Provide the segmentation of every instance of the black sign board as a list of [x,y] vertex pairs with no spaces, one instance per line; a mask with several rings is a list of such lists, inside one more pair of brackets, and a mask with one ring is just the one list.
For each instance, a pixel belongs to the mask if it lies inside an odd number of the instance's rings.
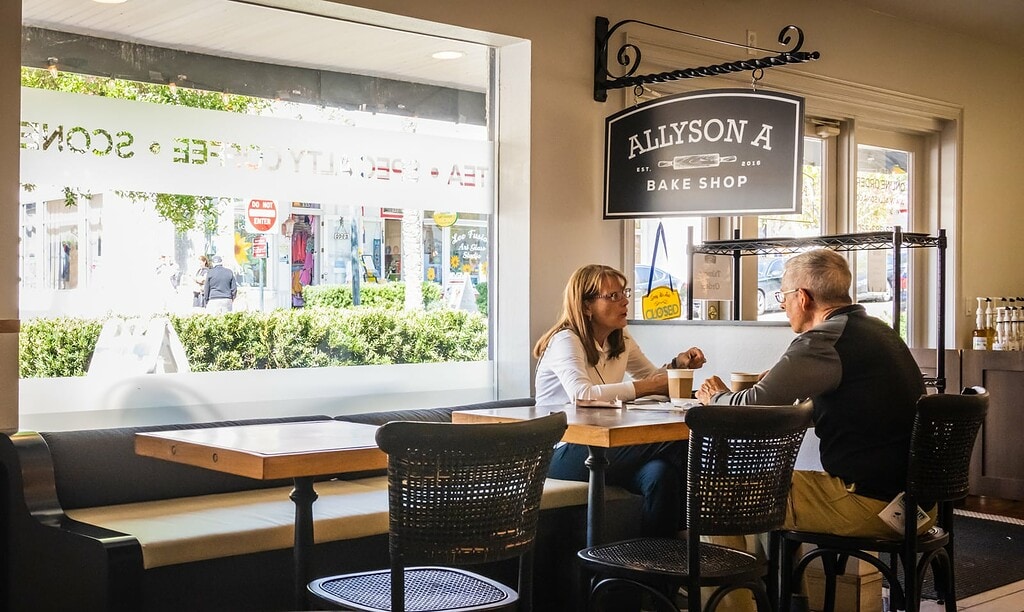
[[804,101],[799,97],[772,92],[732,89],[691,92],[653,100],[618,112],[606,120],[604,219],[676,216],[743,215],[800,213]]

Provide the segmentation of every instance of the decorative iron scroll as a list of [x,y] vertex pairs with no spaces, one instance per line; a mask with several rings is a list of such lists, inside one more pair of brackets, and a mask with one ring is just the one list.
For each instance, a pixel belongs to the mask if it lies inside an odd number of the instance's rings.
[[595,70],[594,97],[595,101],[603,102],[607,100],[607,90],[612,89],[641,86],[645,84],[720,75],[736,72],[753,71],[790,64],[802,63],[819,59],[820,53],[816,51],[808,52],[800,50],[804,41],[803,31],[795,25],[786,25],[779,34],[778,43],[788,45],[792,42],[791,32],[795,33],[797,37],[793,48],[772,56],[739,60],[694,68],[685,68],[664,72],[639,75],[634,75],[640,64],[642,53],[639,47],[631,43],[623,44],[616,53],[616,62],[627,69],[625,74],[615,77],[608,70],[608,43],[613,33],[620,27],[630,22],[665,30],[712,42],[747,49],[768,50],[720,40],[637,20],[622,20],[609,29],[609,19],[598,16],[595,25]]

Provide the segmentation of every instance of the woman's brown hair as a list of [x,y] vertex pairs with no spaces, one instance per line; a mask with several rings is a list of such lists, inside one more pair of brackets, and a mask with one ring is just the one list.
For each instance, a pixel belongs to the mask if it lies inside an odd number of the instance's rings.
[[[570,277],[564,290],[562,310],[557,323],[548,330],[537,342],[533,351],[534,357],[539,359],[547,348],[553,336],[563,330],[570,330],[579,337],[586,352],[588,364],[592,366],[597,364],[599,357],[590,321],[584,311],[584,305],[601,293],[603,280],[610,277],[616,279],[625,288],[628,279],[619,271],[611,267],[598,264],[590,264],[577,269]],[[609,335],[610,359],[621,355],[626,348],[622,329],[617,329]]]

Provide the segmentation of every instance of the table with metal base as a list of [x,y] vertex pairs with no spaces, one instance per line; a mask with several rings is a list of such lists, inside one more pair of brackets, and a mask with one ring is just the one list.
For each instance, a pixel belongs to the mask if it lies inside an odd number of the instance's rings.
[[605,473],[608,466],[607,452],[609,448],[689,439],[689,430],[684,421],[684,413],[680,411],[631,410],[627,408],[578,408],[572,405],[531,406],[459,411],[452,412],[452,421],[466,423],[517,421],[545,416],[553,412],[566,412],[568,426],[562,440],[570,443],[586,445],[590,452],[585,464],[589,470],[587,534],[587,547],[595,546],[602,541],[605,512]]
[[310,552],[314,544],[313,525],[313,505],[317,497],[313,481],[319,476],[386,468],[388,458],[377,446],[375,440],[376,426],[330,420],[234,426],[144,433],[136,434],[136,454],[262,480],[293,479],[294,486],[289,498],[295,503],[294,566],[296,609],[303,609],[307,606],[306,585],[312,578],[309,573]]

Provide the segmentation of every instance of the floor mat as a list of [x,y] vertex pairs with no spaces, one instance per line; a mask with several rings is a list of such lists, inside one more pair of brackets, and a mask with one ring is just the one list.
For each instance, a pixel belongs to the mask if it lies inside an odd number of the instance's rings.
[[[1024,521],[957,510],[954,516],[955,552],[955,572],[957,601],[1024,579],[1024,538]],[[933,600],[937,598],[930,571],[926,577],[922,592],[924,598]]]

